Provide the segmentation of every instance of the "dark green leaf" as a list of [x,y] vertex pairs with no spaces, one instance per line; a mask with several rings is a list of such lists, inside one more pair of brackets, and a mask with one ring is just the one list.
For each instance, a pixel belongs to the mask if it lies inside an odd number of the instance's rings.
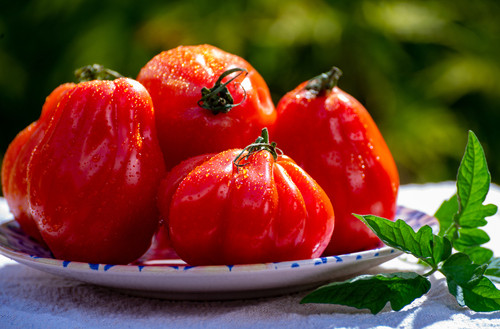
[[488,312],[500,310],[500,291],[495,286],[487,277],[483,276],[476,284],[469,286],[461,286],[453,281],[448,281],[448,286],[449,290],[456,298],[459,305],[466,306],[475,311],[480,312]]
[[474,246],[472,247],[467,247],[462,250],[457,250],[462,252],[468,255],[472,261],[476,264],[485,264],[489,263],[489,262],[493,256],[493,252],[489,249],[479,246]]
[[422,227],[416,232],[404,221],[399,219],[394,222],[383,218],[372,215],[364,215],[366,216],[354,215],[361,220],[386,244],[390,246],[403,251],[409,253],[435,267],[440,262],[448,257],[451,253],[451,245],[448,239],[433,234],[430,226],[426,225]]
[[489,190],[491,179],[483,149],[474,133],[470,130],[467,146],[459,168],[457,179],[457,189],[459,204],[459,212],[456,220],[461,227],[469,228],[473,228],[486,225],[485,217],[491,216],[495,214],[497,210],[496,205],[482,205]]
[[458,231],[457,238],[453,240],[453,246],[455,249],[468,255],[474,263],[481,264],[488,263],[493,256],[493,252],[487,248],[481,247],[482,244],[488,242],[490,239],[487,233],[480,229],[476,228],[460,228]]
[[[478,227],[486,225],[486,217],[494,215],[498,208],[494,205],[483,205],[490,186],[491,180],[482,148],[473,132],[470,132],[467,147],[459,169],[457,180],[457,194],[443,203],[436,213],[440,226],[439,235],[434,235],[430,226],[423,226],[416,232],[402,220],[392,221],[372,215],[354,215],[361,220],[386,244],[415,256],[432,267],[433,271],[438,270],[446,276],[450,293],[454,295],[458,303],[477,311],[493,311],[500,310],[500,292],[487,276],[500,279],[500,261],[496,259],[492,261],[493,251],[480,246],[489,241],[489,236]],[[377,313],[390,301],[393,309],[398,310],[409,303],[412,296],[409,292],[412,280],[420,280],[418,274],[412,273],[411,280],[399,274],[380,276],[365,276],[342,283],[332,284],[319,289],[306,297],[303,302],[329,302],[363,308],[369,308],[373,313]],[[452,245],[459,252],[452,255]],[[419,291],[415,294],[421,296],[423,292]],[[355,294],[353,298],[348,297],[350,293]],[[372,296],[381,296],[379,300]],[[425,277],[420,276],[424,280],[429,284]],[[397,290],[399,294],[392,295]],[[364,295],[360,293],[367,290]]]
[[433,254],[432,255],[433,261],[430,265],[438,265],[441,261],[445,260],[451,255],[452,251],[452,245],[448,238],[439,236],[433,235],[433,239],[431,245],[432,250]]
[[459,252],[452,255],[444,262],[442,266],[440,271],[448,278],[453,278],[453,280],[462,285],[468,284],[476,278],[483,275],[485,270],[486,270],[486,266],[482,266],[477,264],[473,264],[469,256],[463,253]]
[[466,306],[475,311],[480,312],[488,312],[500,310],[500,292],[490,280],[486,277],[482,276],[475,285],[461,286],[456,283],[456,282],[448,280],[448,286],[449,290],[456,298],[458,303],[462,306]]
[[368,309],[374,314],[380,312],[389,301],[392,309],[397,311],[409,304],[414,300],[428,292],[431,286],[429,280],[422,276],[415,273],[391,273],[393,274],[366,275],[361,276],[342,282],[335,282],[319,288],[308,295],[300,303],[322,303],[346,305],[360,309]]
[[458,231],[458,238],[453,241],[453,246],[459,250],[459,248],[463,248],[475,246],[478,246],[487,242],[491,240],[487,233],[480,229],[476,228],[460,228]]
[[496,282],[500,282],[500,256],[496,258],[492,259],[487,268],[485,272],[485,275],[489,277],[492,280]]
[[500,310],[500,291],[495,286],[484,274],[487,267],[485,264],[481,265],[473,264],[471,260],[466,254],[460,253],[456,253],[446,260],[443,265],[441,271],[446,277],[450,293],[454,295],[459,305],[466,306],[475,311],[493,311]]
[[454,223],[454,217],[458,212],[458,198],[456,194],[448,200],[445,200],[435,214],[434,217],[438,219],[440,230],[438,235],[443,237],[445,233]]
[[405,252],[413,254],[418,257],[426,259],[431,258],[432,254],[430,243],[432,239],[432,229],[428,226],[423,226],[417,233],[407,223],[400,219],[396,220],[395,222],[373,215],[366,215],[364,216],[354,215],[361,220],[386,244],[390,246],[401,250]]

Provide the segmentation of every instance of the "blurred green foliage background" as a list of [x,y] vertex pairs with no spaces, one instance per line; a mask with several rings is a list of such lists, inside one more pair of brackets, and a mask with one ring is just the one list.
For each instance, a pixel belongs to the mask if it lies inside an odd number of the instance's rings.
[[362,102],[373,116],[393,153],[399,169],[402,183],[427,182],[454,179],[467,139],[467,130],[473,129],[484,146],[494,182],[500,182],[500,149],[498,145],[500,116],[500,2],[496,0],[393,1],[259,0],[218,2],[197,0],[168,1],[98,0],[38,0],[18,1],[0,0],[0,157],[18,132],[38,117],[45,98],[58,84],[74,80],[73,70],[86,64],[99,63],[130,77],[136,77],[141,67],[157,53],[180,45],[209,43],[247,59],[263,76],[268,83],[275,102],[301,82],[329,69],[334,64],[345,72],[338,86]]

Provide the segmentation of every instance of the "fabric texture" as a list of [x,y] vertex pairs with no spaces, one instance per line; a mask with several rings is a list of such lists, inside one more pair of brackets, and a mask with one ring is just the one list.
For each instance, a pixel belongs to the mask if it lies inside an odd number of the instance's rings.
[[[500,312],[480,313],[459,306],[453,296],[448,293],[445,279],[437,274],[431,275],[432,287],[428,294],[418,299],[398,312],[394,312],[387,306],[376,316],[367,311],[338,305],[299,304],[308,291],[275,297],[244,300],[196,302],[186,301],[173,301],[129,296],[107,288],[62,278],[33,269],[0,255],[0,328],[284,328],[487,328],[500,327]],[[444,199],[451,197],[455,191],[455,186],[450,181],[438,184],[408,185],[401,187],[398,204],[433,214]],[[374,274],[378,273],[421,269],[411,257],[404,255],[364,272]],[[490,218],[486,230],[492,239],[487,246],[494,250],[496,256],[500,256],[500,239],[496,233],[500,231],[500,214]],[[486,202],[500,205],[500,187],[493,185]],[[0,214],[0,218],[6,218],[5,214]]]

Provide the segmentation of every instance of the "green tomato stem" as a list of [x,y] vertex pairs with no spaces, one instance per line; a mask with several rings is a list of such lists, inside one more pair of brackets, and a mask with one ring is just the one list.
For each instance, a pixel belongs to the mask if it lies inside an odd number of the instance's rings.
[[89,65],[82,67],[78,69],[74,72],[78,82],[82,82],[94,80],[112,80],[123,77],[121,74],[115,71],[108,69],[101,65],[97,64],[92,64],[94,65]]
[[[203,108],[209,110],[215,115],[221,113],[228,113],[232,108],[237,106],[241,104],[246,98],[246,91],[242,88],[244,93],[244,97],[242,101],[238,104],[234,104],[234,100],[227,87],[227,85],[233,81],[242,74],[248,74],[248,71],[242,68],[233,68],[222,73],[212,88],[203,87],[201,91],[202,96],[200,100],[198,101],[198,105]],[[222,83],[223,78],[235,72],[240,72],[226,82]]]
[[237,169],[245,166],[249,163],[247,161],[251,155],[264,150],[270,152],[276,162],[280,155],[282,155],[282,151],[277,147],[275,142],[269,142],[269,134],[267,128],[263,128],[260,136],[256,140],[255,142],[245,147],[233,161],[233,162]]
[[336,86],[343,72],[337,67],[332,67],[329,71],[321,74],[309,80],[305,88],[306,89],[317,95],[320,95],[330,90]]
[[422,276],[427,277],[431,275],[437,271],[438,271],[438,269],[433,267],[432,269],[424,274],[422,274]]

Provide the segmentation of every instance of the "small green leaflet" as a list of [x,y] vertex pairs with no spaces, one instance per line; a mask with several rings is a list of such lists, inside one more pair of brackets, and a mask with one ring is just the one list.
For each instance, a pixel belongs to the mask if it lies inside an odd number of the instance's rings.
[[488,278],[484,276],[485,270],[488,268],[486,264],[480,265],[474,264],[466,254],[462,253],[455,253],[443,264],[441,271],[446,277],[450,293],[454,295],[459,305],[466,306],[475,311],[480,312],[487,312],[500,310],[500,292]]
[[304,298],[300,303],[321,303],[338,304],[350,306],[360,309],[368,309],[374,314],[380,312],[389,301],[393,310],[399,310],[410,303],[415,299],[422,296],[429,291],[431,284],[428,279],[415,273],[391,273],[393,274],[365,275],[361,276],[342,282],[335,282],[319,288]]
[[457,193],[451,198],[443,203],[435,215],[440,224],[440,230],[439,235],[448,237],[457,251],[463,252],[469,256],[476,264],[482,264],[489,261],[493,255],[492,251],[480,246],[489,241],[489,236],[482,230],[478,228],[487,224],[486,217],[494,215],[497,211],[496,205],[483,205],[490,187],[491,179],[483,149],[479,141],[474,133],[470,130],[467,146],[458,171],[457,180]]
[[486,268],[485,274],[489,279],[495,282],[500,283],[500,257],[496,257],[498,258],[493,258],[488,265],[487,270]]
[[[400,273],[382,274],[374,276],[363,276],[342,282],[337,282],[321,287],[303,299],[302,303],[327,303],[340,304],[360,308],[367,308],[374,314],[378,313],[389,301],[393,310],[398,310],[429,291],[431,285],[428,279],[416,273]],[[362,216],[355,215],[373,230],[384,243],[392,247],[413,255],[422,260],[436,270],[439,263],[448,258],[451,253],[451,243],[447,238],[434,235],[430,226],[423,226],[416,233],[404,220],[391,221],[387,219],[371,215]]]
[[435,269],[439,263],[450,256],[451,252],[451,242],[445,237],[441,237],[433,234],[430,226],[426,225],[422,227],[416,232],[404,221],[399,219],[394,222],[387,219],[371,215],[359,216],[361,215],[354,215],[359,219],[363,221],[385,244],[411,254],[425,262]]
[[304,298],[301,303],[327,303],[347,305],[361,309],[366,308],[374,314],[380,312],[389,302],[393,310],[399,310],[427,292],[431,285],[427,277],[437,270],[446,276],[449,291],[456,299],[459,305],[466,306],[475,311],[500,311],[500,292],[490,279],[500,283],[500,258],[493,258],[493,252],[481,246],[490,240],[488,234],[479,228],[487,224],[486,218],[497,213],[497,205],[483,205],[492,182],[482,147],[474,133],[470,130],[467,146],[458,171],[457,180],[457,193],[442,204],[435,215],[440,225],[439,233],[434,235],[430,226],[423,226],[416,232],[405,222],[399,219],[394,222],[372,215],[353,215],[365,223],[386,245],[413,255],[432,268],[428,273],[421,275],[414,273],[398,273],[360,276],[343,282],[335,282],[319,288]]
[[[443,202],[433,217],[438,218],[440,229],[438,236],[444,236],[447,232],[454,228],[454,217],[458,212],[459,206],[457,193],[451,198]],[[451,232],[452,236],[454,232]],[[450,235],[450,232],[447,233]]]
[[461,249],[456,248],[457,250],[466,254],[471,258],[475,264],[483,264],[487,263],[491,260],[493,256],[493,252],[490,249],[479,246],[475,246],[473,247],[469,247]]
[[438,219],[440,226],[439,236],[445,236],[452,241],[454,248],[458,251],[463,252],[470,256],[475,263],[481,264],[489,261],[493,256],[493,252],[486,248],[479,246],[489,241],[490,239],[486,232],[478,228],[462,228],[454,220],[458,213],[458,198],[456,194],[451,198],[443,202],[441,206],[437,211],[434,217]]
[[486,225],[485,217],[494,215],[497,211],[497,206],[493,205],[483,205],[491,183],[491,179],[483,149],[474,133],[470,131],[465,153],[459,168],[457,179],[457,191],[459,203],[459,211],[454,221],[462,227],[469,228],[474,228]]
[[477,228],[459,228],[458,233],[459,239],[456,240],[454,245],[459,249],[476,246],[483,244],[491,240],[488,235],[485,231]]

